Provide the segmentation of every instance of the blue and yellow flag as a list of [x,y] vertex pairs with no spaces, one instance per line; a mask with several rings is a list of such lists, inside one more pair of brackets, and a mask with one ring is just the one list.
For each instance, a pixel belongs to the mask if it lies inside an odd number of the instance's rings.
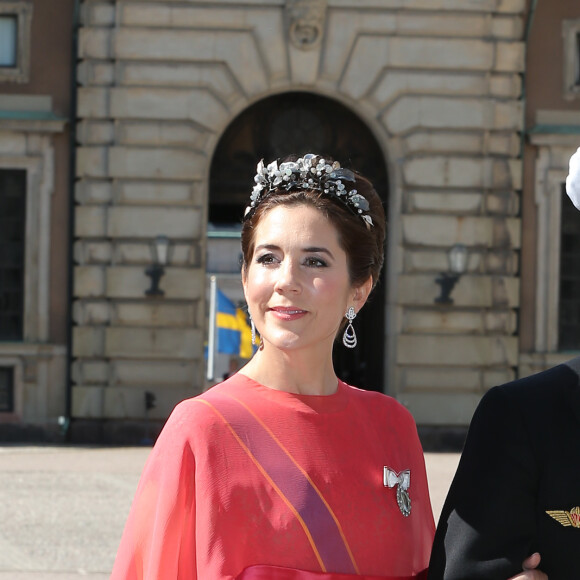
[[216,323],[217,333],[217,352],[227,354],[235,355],[245,359],[251,358],[254,351],[251,338],[251,329],[247,322],[245,314],[241,309],[236,307],[226,295],[218,288],[217,293]]

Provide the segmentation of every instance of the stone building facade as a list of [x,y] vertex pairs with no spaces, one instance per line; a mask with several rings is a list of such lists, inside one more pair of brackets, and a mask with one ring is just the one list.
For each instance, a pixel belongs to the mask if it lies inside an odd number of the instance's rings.
[[[231,298],[241,298],[237,272],[239,220],[249,192],[256,160],[312,150],[332,156],[372,177],[383,200],[389,221],[386,268],[375,296],[356,323],[361,345],[355,354],[337,356],[339,371],[349,382],[395,395],[424,427],[466,427],[482,394],[492,386],[558,363],[580,348],[570,337],[574,310],[568,232],[573,225],[561,191],[567,160],[580,142],[580,7],[572,0],[77,0],[78,22],[71,29],[78,34],[76,111],[70,123],[76,137],[75,174],[69,184],[75,226],[70,239],[59,229],[48,267],[30,268],[30,276],[50,277],[50,306],[46,309],[45,282],[34,285],[33,304],[44,304],[57,338],[41,338],[42,349],[57,343],[61,376],[54,377],[55,403],[71,426],[68,434],[73,441],[138,442],[150,439],[179,400],[207,389],[205,352],[208,333],[208,275],[215,274]],[[40,149],[51,159],[49,129],[67,133],[59,109],[53,108],[57,124],[44,124],[43,136],[3,138],[13,125],[0,124],[0,164],[8,154],[24,158]],[[441,301],[442,278],[449,273],[449,251],[458,245],[467,249],[466,268],[451,291],[452,302]],[[160,285],[163,295],[151,295],[153,244],[158,236],[166,236],[170,248]],[[67,276],[56,252],[63,243],[72,255],[70,325],[65,310]],[[21,358],[0,347],[0,356],[13,356],[17,375],[36,381]],[[46,227],[30,233],[46,241]],[[20,413],[34,423],[34,412]],[[52,410],[41,420],[54,421]]]
[[[386,305],[380,338],[384,367],[384,390],[402,400],[421,424],[466,425],[481,394],[494,384],[513,378],[518,366],[519,261],[521,242],[520,196],[522,187],[521,137],[523,114],[521,102],[526,4],[524,0],[409,0],[343,0],[311,1],[251,0],[194,2],[88,0],[83,2],[79,52],[78,134],[76,200],[73,414],[78,424],[105,419],[112,439],[118,421],[144,417],[143,390],[155,392],[159,402],[151,415],[164,419],[177,400],[204,388],[205,281],[211,162],[227,128],[249,108],[289,92],[307,93],[341,104],[366,126],[380,149],[388,177],[384,196],[389,216],[386,284],[380,299]],[[150,261],[149,242],[160,233],[173,240],[172,258],[162,283],[166,297],[149,301],[142,293],[149,284],[143,269]],[[440,291],[435,278],[448,268],[447,251],[458,242],[469,249],[467,271],[454,289],[452,305],[434,303]]]

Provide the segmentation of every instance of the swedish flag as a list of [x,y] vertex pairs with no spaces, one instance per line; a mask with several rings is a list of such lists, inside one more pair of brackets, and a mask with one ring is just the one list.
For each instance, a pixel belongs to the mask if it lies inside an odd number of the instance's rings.
[[247,322],[245,314],[241,309],[236,307],[226,295],[218,288],[217,293],[216,323],[217,331],[217,352],[239,356],[246,359],[250,358],[253,354],[253,348],[251,338],[251,329]]

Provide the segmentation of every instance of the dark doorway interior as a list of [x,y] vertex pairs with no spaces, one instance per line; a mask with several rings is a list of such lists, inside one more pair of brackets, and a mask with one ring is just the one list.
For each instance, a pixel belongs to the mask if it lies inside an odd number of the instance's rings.
[[[364,174],[373,182],[387,209],[388,184],[386,168],[380,147],[369,129],[353,112],[334,100],[303,92],[291,92],[267,98],[248,108],[231,123],[220,140],[211,164],[209,222],[215,228],[227,228],[239,223],[251,190],[257,162],[261,159],[268,161],[290,154],[302,155],[309,152],[332,157],[346,167],[350,167]],[[383,271],[380,281],[369,302],[358,316],[354,324],[358,339],[358,346],[354,349],[346,349],[340,342],[335,345],[335,368],[340,378],[351,384],[371,390],[384,391],[384,346],[385,284]]]
[[22,341],[24,334],[24,281],[26,210],[26,171],[18,169],[1,169],[0,174],[0,238],[0,341]]

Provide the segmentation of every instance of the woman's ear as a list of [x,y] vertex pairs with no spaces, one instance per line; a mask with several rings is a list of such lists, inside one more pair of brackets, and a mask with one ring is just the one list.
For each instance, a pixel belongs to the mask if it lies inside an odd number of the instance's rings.
[[353,300],[355,308],[357,312],[363,307],[367,300],[373,288],[373,281],[371,275],[362,285],[354,289]]

